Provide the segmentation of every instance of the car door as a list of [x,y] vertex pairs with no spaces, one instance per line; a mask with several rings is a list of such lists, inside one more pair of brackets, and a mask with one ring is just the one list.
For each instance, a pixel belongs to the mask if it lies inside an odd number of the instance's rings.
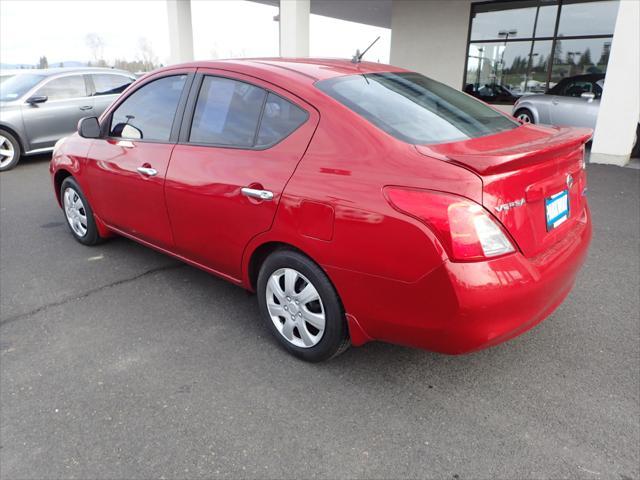
[[101,120],[102,138],[94,140],[88,155],[85,169],[89,191],[96,215],[110,227],[161,248],[172,249],[173,241],[164,199],[164,185],[168,164],[179,132],[179,122],[192,78],[192,73],[189,69],[173,71],[152,77],[122,98]]
[[94,114],[97,116],[101,115],[120,95],[129,85],[135,81],[135,77],[117,73],[106,73],[94,73],[90,74],[90,80],[91,92],[94,99]]
[[240,279],[242,254],[250,239],[270,228],[283,190],[306,149],[320,117],[314,108],[282,89],[254,78],[223,71],[199,69],[187,107],[179,142],[173,152],[166,182],[166,200],[177,251],[182,255],[225,276]]
[[553,95],[551,99],[550,111],[551,123],[555,125],[567,126],[588,127],[593,128],[599,107],[599,97],[592,100],[580,97],[582,93],[591,93],[596,94],[596,90],[594,85],[591,81],[577,79],[572,81],[568,81],[564,87],[560,90],[558,95]]
[[22,107],[23,119],[31,150],[53,147],[56,141],[75,132],[79,120],[83,117],[93,115],[93,99],[89,95],[84,74],[67,74],[48,80],[32,94],[30,98],[37,96],[46,96],[46,101],[39,103],[25,103]]

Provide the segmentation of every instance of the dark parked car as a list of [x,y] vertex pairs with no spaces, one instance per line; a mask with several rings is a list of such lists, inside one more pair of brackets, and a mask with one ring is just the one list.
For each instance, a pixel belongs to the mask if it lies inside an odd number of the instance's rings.
[[465,92],[479,99],[488,103],[509,104],[515,103],[519,97],[502,85],[494,84],[487,84],[481,85],[467,84],[465,88]]

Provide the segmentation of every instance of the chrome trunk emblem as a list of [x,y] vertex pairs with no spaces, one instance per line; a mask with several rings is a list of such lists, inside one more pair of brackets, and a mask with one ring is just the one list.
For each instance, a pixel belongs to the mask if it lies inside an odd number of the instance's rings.
[[568,174],[566,178],[566,184],[568,188],[571,188],[574,183],[574,180],[572,175],[570,174]]
[[523,206],[526,202],[525,198],[522,198],[517,200],[496,206],[495,209],[498,212],[507,211],[513,208]]

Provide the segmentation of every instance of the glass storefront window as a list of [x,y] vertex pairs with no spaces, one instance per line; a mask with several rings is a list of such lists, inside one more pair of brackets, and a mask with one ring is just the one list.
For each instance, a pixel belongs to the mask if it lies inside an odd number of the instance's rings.
[[514,103],[519,96],[534,93],[543,93],[564,78],[582,74],[605,73],[617,14],[619,0],[515,0],[472,4],[472,16],[464,90],[483,100],[494,103]]
[[482,4],[475,7],[473,11],[473,18],[471,36],[471,41],[500,39],[505,35],[500,32],[507,32],[511,31],[516,32],[512,37],[518,36],[524,38],[529,38],[533,36],[533,31],[538,1],[536,0],[527,0],[525,1],[515,1],[496,4]]
[[604,0],[587,2],[574,0],[569,1],[565,0],[562,5],[558,35],[562,37],[584,35],[613,35],[618,8],[618,1]]
[[548,37],[553,37],[557,17],[558,7],[556,0],[549,2],[541,2],[538,15],[535,32],[535,38]]
[[578,39],[570,40],[557,38],[549,87],[550,88],[564,78],[584,74],[605,73],[609,57],[611,44],[611,39]]

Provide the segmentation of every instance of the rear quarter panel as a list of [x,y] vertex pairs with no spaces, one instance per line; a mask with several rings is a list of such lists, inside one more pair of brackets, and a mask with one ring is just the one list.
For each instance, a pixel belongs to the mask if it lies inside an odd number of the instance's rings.
[[[330,99],[324,104],[315,106],[321,111],[321,120],[306,153],[285,189],[272,229],[254,240],[248,247],[245,264],[255,248],[268,241],[284,242],[299,248],[324,268],[340,292],[350,291],[350,274],[342,275],[338,272],[349,272],[355,275],[404,283],[414,283],[441,265],[446,258],[443,248],[430,230],[420,222],[397,211],[387,202],[383,192],[384,186],[393,185],[447,191],[481,201],[482,187],[479,177],[464,168],[420,155],[413,146],[399,141],[373,126],[356,114]],[[348,303],[354,297],[350,295],[344,306],[350,311]],[[310,225],[309,213],[315,216]]]

